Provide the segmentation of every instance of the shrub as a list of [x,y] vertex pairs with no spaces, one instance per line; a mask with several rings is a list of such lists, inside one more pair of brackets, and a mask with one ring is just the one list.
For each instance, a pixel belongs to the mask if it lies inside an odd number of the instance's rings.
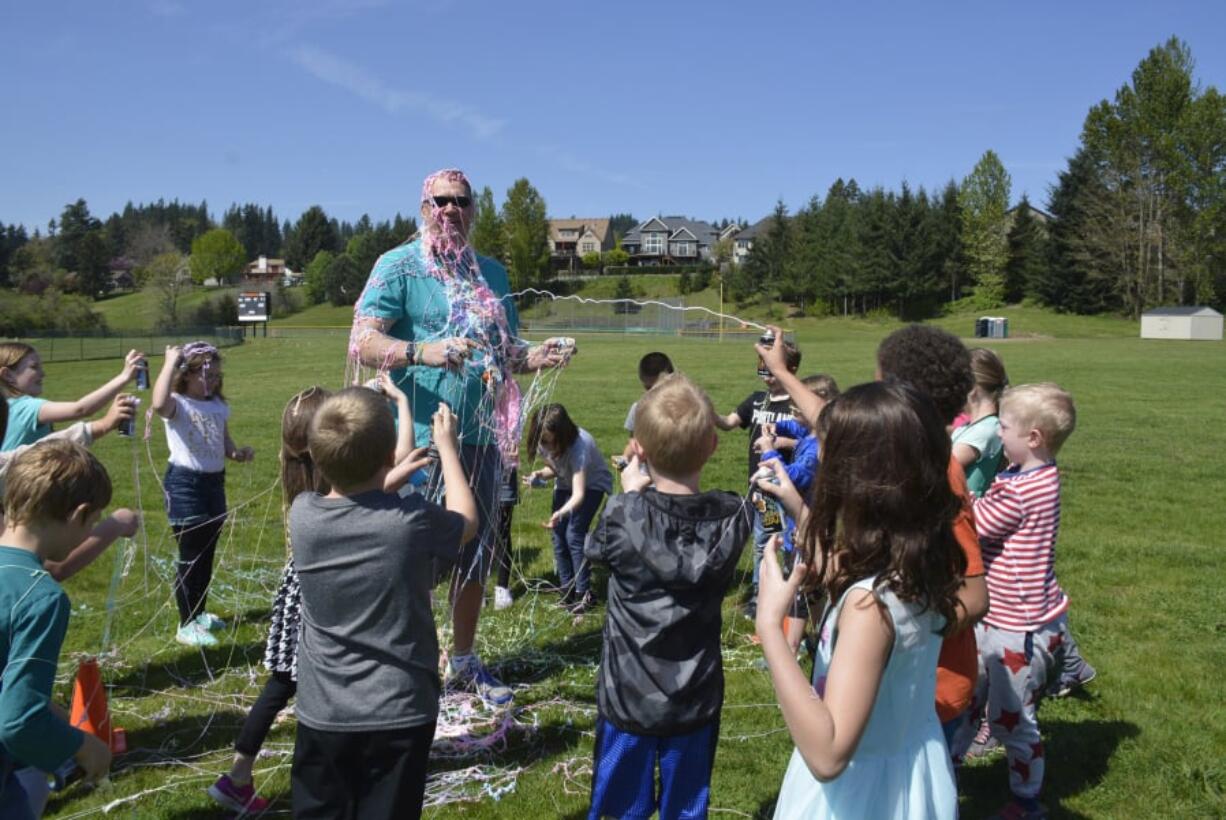
[[80,331],[103,330],[107,327],[104,318],[92,310],[92,300],[85,297],[64,294],[56,290],[48,290],[44,295],[23,295],[5,291],[0,293],[0,335],[16,337],[47,331]]

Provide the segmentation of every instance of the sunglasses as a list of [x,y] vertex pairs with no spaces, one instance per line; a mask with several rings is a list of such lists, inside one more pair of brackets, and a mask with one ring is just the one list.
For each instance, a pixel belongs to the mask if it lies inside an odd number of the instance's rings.
[[471,203],[470,197],[466,196],[432,196],[431,200],[436,207],[442,209],[449,205],[454,205],[461,209],[465,209],[469,207]]

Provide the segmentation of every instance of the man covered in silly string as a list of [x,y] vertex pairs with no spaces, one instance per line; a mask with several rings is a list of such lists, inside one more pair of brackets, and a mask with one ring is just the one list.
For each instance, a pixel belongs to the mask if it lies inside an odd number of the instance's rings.
[[462,171],[447,168],[429,175],[423,183],[420,208],[423,229],[416,237],[384,254],[376,263],[355,308],[349,354],[363,364],[389,372],[410,398],[418,447],[429,439],[432,415],[443,401],[457,414],[462,463],[477,502],[480,521],[477,537],[463,547],[450,590],[453,621],[453,642],[446,677],[449,688],[476,691],[489,705],[503,705],[512,701],[512,691],[488,672],[473,652],[485,581],[489,571],[498,525],[498,490],[503,453],[517,453],[522,420],[520,389],[511,374],[565,365],[574,349],[567,340],[551,339],[533,348],[517,339],[518,313],[509,295],[509,278],[502,263],[476,253],[467,241],[475,212],[472,187]]

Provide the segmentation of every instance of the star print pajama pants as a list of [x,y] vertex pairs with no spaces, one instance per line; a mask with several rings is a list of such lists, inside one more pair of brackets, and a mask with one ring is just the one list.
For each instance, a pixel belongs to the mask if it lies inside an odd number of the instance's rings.
[[[1006,748],[1011,791],[1020,798],[1038,798],[1044,774],[1044,753],[1037,717],[1039,703],[1050,682],[1061,673],[1064,653],[1063,635],[1067,629],[1066,615],[1062,615],[1031,632],[1014,632],[982,624],[975,627],[979,654],[979,676],[970,715],[982,714],[985,702],[992,735]],[[972,720],[966,728],[973,738],[978,722]]]

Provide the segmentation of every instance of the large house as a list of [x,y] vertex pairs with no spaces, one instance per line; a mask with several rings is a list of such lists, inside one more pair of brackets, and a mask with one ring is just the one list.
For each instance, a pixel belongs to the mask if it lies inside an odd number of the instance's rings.
[[741,229],[733,235],[733,249],[732,260],[735,265],[743,265],[753,247],[754,240],[766,233],[774,216],[770,215],[749,226]]
[[551,264],[554,270],[575,270],[579,267],[580,259],[588,253],[603,253],[614,248],[614,238],[610,226],[610,219],[606,218],[578,219],[550,219],[548,238],[551,257]]
[[710,260],[713,246],[720,237],[718,229],[706,222],[691,220],[678,216],[652,217],[628,232],[622,240],[622,247],[630,256],[631,265],[644,265],[692,264]]
[[271,258],[261,255],[258,259],[247,264],[243,274],[244,279],[253,282],[273,282],[280,279],[284,285],[300,284],[302,278],[301,274],[297,274],[287,266],[284,259],[276,258]]

